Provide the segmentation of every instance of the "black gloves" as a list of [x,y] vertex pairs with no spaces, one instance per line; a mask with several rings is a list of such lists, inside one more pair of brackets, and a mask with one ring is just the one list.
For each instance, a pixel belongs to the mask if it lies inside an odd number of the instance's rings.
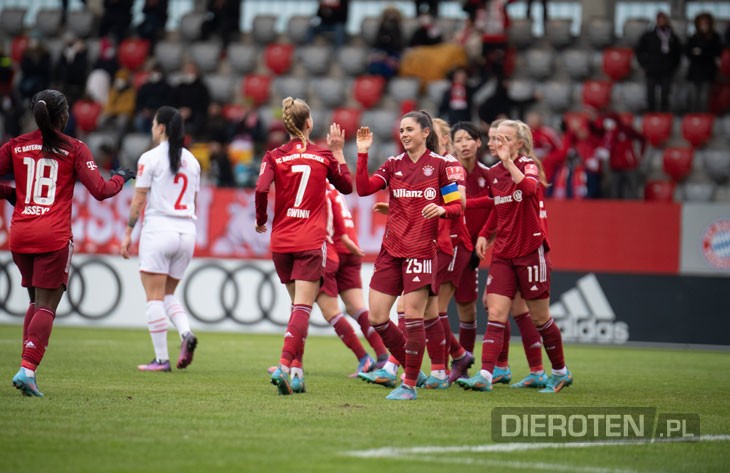
[[116,175],[117,175],[121,176],[124,180],[125,183],[131,179],[135,178],[137,176],[136,175],[135,171],[129,169],[125,169],[119,168],[121,169],[112,170],[111,173],[112,177]]

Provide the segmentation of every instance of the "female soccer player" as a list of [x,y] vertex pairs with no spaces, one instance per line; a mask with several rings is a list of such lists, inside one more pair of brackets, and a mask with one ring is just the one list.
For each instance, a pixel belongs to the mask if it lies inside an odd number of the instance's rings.
[[286,286],[292,301],[292,311],[285,335],[279,367],[271,376],[271,381],[282,395],[292,394],[291,379],[292,363],[303,351],[312,306],[318,294],[326,260],[326,183],[327,179],[340,191],[345,194],[352,193],[352,182],[342,149],[344,145],[344,134],[337,124],[331,124],[328,139],[332,151],[309,142],[309,135],[313,125],[309,107],[304,100],[288,97],[283,100],[282,120],[291,138],[289,142],[266,153],[262,161],[255,197],[256,211],[256,232],[266,233],[268,194],[272,182],[276,188],[274,217],[271,238],[271,250],[275,267],[281,281]]
[[[372,178],[367,171],[368,152],[372,142],[372,134],[367,127],[359,128],[357,136],[358,159],[357,168],[357,191],[360,196],[369,195],[390,186],[389,212],[381,251],[375,262],[375,271],[371,280],[369,297],[370,321],[395,359],[405,368],[405,381],[386,398],[393,400],[416,400],[415,389],[426,344],[423,317],[430,295],[435,293],[432,286],[438,224],[437,217],[450,218],[461,214],[461,203],[457,184],[458,176],[450,174],[448,160],[436,152],[438,145],[431,118],[426,112],[414,111],[403,116],[400,125],[400,140],[406,152],[388,159]],[[405,336],[398,327],[390,322],[389,313],[394,302],[402,292],[404,298],[406,326]]]
[[35,373],[48,345],[57,308],[68,282],[70,261],[73,253],[73,237],[71,227],[71,210],[75,181],[80,181],[98,201],[117,195],[126,181],[134,177],[134,171],[123,169],[114,172],[109,182],[101,176],[91,153],[85,144],[62,133],[69,119],[68,104],[65,96],[57,90],[42,90],[32,98],[31,107],[38,129],[12,139],[0,148],[0,175],[14,174],[17,187],[12,198],[16,199],[11,225],[9,246],[22,277],[22,286],[28,289],[30,303],[25,316],[23,328],[23,349],[21,367],[11,381],[25,396],[44,397],[38,388]]
[[[533,322],[541,336],[544,345],[552,364],[552,374],[541,392],[554,393],[572,384],[573,378],[565,363],[560,330],[549,314],[550,265],[543,192],[546,183],[540,162],[532,157],[532,136],[528,126],[520,121],[507,120],[499,124],[496,150],[500,161],[488,171],[489,194],[494,198],[494,210],[489,219],[496,218],[496,236],[487,288],[488,325],[483,345],[482,368],[479,373],[471,378],[458,380],[458,384],[467,389],[490,391],[494,367],[503,345],[504,332],[513,299],[519,290],[526,302]],[[477,251],[482,254],[488,242],[481,233],[477,243]],[[489,220],[482,231],[491,227]]]
[[136,189],[130,208],[130,214],[121,247],[121,254],[125,259],[129,259],[132,233],[144,206],[145,212],[139,247],[140,276],[146,295],[146,312],[148,329],[152,340],[155,356],[151,363],[138,365],[139,371],[171,372],[168,351],[167,336],[168,318],[177,329],[181,340],[181,346],[177,364],[178,369],[184,369],[191,363],[198,341],[190,328],[187,315],[174,293],[193,256],[196,238],[195,215],[197,194],[200,189],[200,165],[195,157],[183,147],[184,137],[183,118],[178,110],[167,105],[157,110],[152,123],[152,137],[157,146],[140,157],[138,163]]

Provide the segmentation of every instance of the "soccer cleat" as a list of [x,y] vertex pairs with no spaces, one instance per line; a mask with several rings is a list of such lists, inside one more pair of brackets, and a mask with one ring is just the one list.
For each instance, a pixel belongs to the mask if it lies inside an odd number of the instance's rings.
[[487,392],[492,392],[492,386],[490,382],[484,377],[479,373],[474,376],[470,378],[461,378],[456,380],[456,383],[464,389],[469,390]]
[[509,387],[513,388],[545,388],[548,379],[545,373],[529,373],[525,378]]
[[500,368],[495,366],[493,373],[493,377],[492,382],[493,385],[501,383],[502,384],[509,384],[512,378],[511,373],[509,366],[505,369]]
[[389,355],[387,353],[382,355],[378,356],[377,362],[375,368],[375,369],[379,369],[384,367],[389,359]]
[[426,383],[428,378],[423,371],[419,371],[419,373],[416,384],[416,387],[422,388],[425,384]]
[[349,376],[353,378],[357,377],[359,373],[363,372],[364,373],[368,373],[376,369],[376,362],[370,355],[366,355],[360,359],[357,370],[354,374]]
[[406,386],[405,384],[401,384],[398,388],[392,391],[385,399],[392,400],[416,400],[417,397],[415,388],[411,388]]
[[572,385],[573,381],[572,373],[568,370],[567,373],[563,376],[552,374],[548,379],[545,388],[539,391],[541,393],[556,393],[566,387]]
[[437,378],[433,376],[429,376],[424,382],[422,387],[426,389],[449,389],[449,383],[447,378],[441,379]]
[[293,393],[305,393],[306,391],[304,380],[297,375],[294,375],[291,379],[291,383],[290,385]]
[[138,365],[137,368],[139,371],[156,372],[170,372],[171,368],[169,360],[161,361],[154,358],[150,363]]
[[181,344],[181,348],[180,353],[177,364],[177,369],[183,369],[192,363],[194,352],[196,348],[198,343],[198,339],[192,332],[188,332],[183,338]]
[[369,383],[382,385],[386,387],[394,387],[396,382],[396,376],[390,373],[384,369],[378,369],[368,373],[364,373],[362,372],[358,373],[358,377],[363,380]]
[[267,372],[268,374],[272,374],[279,368],[276,366],[269,366],[271,367],[267,368]]
[[453,360],[451,366],[451,373],[449,376],[449,382],[452,383],[461,378],[468,378],[468,370],[473,364],[475,359],[472,353],[467,351],[463,357],[458,360]]
[[289,374],[284,372],[278,367],[275,372],[271,374],[270,382],[276,386],[280,395],[289,395],[293,394],[292,383]]
[[12,379],[12,383],[15,387],[21,391],[24,396],[31,397],[44,397],[44,394],[39,391],[36,382],[35,377],[27,376],[23,368],[20,368],[16,375]]

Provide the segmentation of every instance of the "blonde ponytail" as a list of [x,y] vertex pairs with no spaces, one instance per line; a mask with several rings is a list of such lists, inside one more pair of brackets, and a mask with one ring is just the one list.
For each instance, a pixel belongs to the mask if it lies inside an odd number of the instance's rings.
[[282,120],[286,129],[289,134],[298,138],[302,141],[304,151],[306,150],[308,141],[307,137],[302,130],[306,124],[306,120],[310,117],[310,108],[304,100],[287,97],[282,101]]

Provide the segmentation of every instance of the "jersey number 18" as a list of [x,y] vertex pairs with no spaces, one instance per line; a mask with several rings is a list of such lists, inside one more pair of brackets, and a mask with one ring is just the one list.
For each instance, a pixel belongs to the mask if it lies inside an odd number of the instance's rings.
[[41,158],[36,162],[32,157],[24,157],[23,162],[27,169],[26,192],[25,205],[29,204],[32,200],[35,204],[39,205],[50,206],[55,202],[56,185],[58,174],[58,163],[55,159]]

